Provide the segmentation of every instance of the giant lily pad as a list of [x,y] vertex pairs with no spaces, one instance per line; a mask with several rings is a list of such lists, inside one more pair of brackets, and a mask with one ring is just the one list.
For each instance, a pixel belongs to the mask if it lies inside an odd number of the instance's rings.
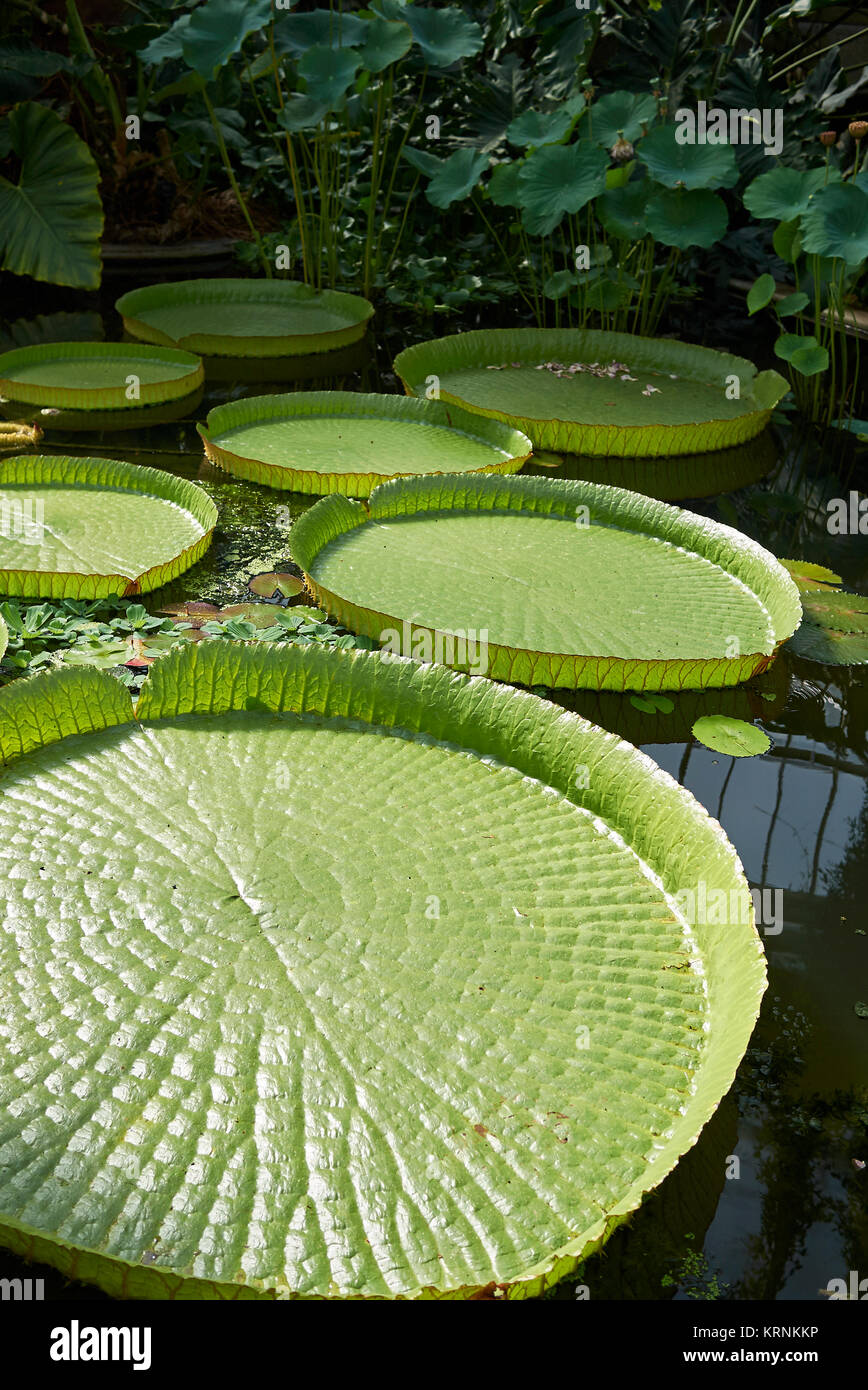
[[290,547],[317,603],[349,629],[379,641],[387,649],[527,685],[658,690],[733,685],[766,668],[802,618],[797,587],[774,556],[735,530],[618,488],[537,478],[442,477],[393,480],[373,490],[367,507],[338,496],[323,499],[294,524]]
[[215,506],[197,485],[154,469],[109,459],[49,456],[18,456],[0,460],[0,506],[5,522],[0,543],[0,592],[13,595],[91,599],[149,591],[171,580],[194,564],[209,546],[217,515]]
[[[408,394],[425,395],[436,389],[441,399],[507,422],[527,434],[536,448],[580,454],[650,456],[701,452],[739,444],[759,434],[789,387],[776,371],[759,372],[746,359],[675,341],[591,330],[527,330],[480,330],[457,334],[413,346],[400,353],[393,364]],[[622,370],[605,373],[617,364]]]
[[341,493],[358,497],[367,496],[374,485],[389,478],[420,473],[483,472],[511,473],[517,471],[532,452],[528,438],[498,421],[492,421],[438,401],[424,401],[406,397],[334,391],[300,392],[234,401],[211,410],[205,426],[198,426],[208,458],[228,471],[271,486],[306,493]]
[[689,793],[624,741],[526,693],[369,653],[273,652],[213,643],[169,654],[155,664],[137,707],[108,674],[80,668],[42,677],[0,693],[0,853],[9,885],[0,944],[0,1023],[11,1064],[0,1075],[5,1124],[0,1161],[0,1242],[120,1296],[149,1298],[468,1298],[493,1285],[513,1299],[539,1295],[599,1246],[690,1149],[729,1087],[754,1027],[766,975],[741,864],[723,832]]
[[0,356],[0,391],[13,400],[55,408],[90,409],[113,409],[132,408],[179,399],[193,394],[204,380],[202,361],[190,353],[168,348],[97,342],[60,342],[15,349]]
[[262,357],[322,352],[354,343],[363,336],[374,306],[359,296],[331,290],[317,292],[300,282],[276,280],[199,279],[141,287],[120,297],[114,306],[123,318],[125,329],[138,339],[165,346],[179,346],[196,353]]

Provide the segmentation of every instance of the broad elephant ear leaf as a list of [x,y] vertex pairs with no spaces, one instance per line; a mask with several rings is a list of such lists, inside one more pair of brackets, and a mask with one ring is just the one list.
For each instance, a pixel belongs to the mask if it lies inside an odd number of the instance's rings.
[[100,238],[104,219],[98,189],[99,171],[87,144],[52,110],[30,101],[15,108],[0,123],[0,135],[5,153],[12,152],[22,161],[17,183],[0,177],[0,250],[2,269],[51,283],[86,289],[98,289],[101,278]]

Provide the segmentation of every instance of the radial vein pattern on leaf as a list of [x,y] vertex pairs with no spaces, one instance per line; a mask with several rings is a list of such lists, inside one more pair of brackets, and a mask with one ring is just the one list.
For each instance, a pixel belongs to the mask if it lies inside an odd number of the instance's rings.
[[43,487],[27,485],[0,488],[0,506],[13,514],[30,503],[35,510],[21,514],[37,516],[35,505],[42,507],[39,540],[29,540],[25,534],[4,536],[0,542],[0,565],[3,569],[84,574],[116,573],[133,578],[183,552],[205,534],[205,529],[187,510],[165,498],[119,489],[108,491],[81,485],[66,488],[59,485]]
[[215,436],[215,443],[232,452],[286,467],[308,468],[323,472],[349,472],[370,471],[388,476],[396,472],[417,473],[483,468],[509,456],[507,451],[469,434],[416,421],[408,422],[335,416],[276,420],[241,427]]
[[500,512],[438,513],[369,522],[333,539],[316,557],[310,573],[318,584],[363,608],[371,608],[442,631],[488,631],[488,641],[527,649],[637,659],[703,658],[731,656],[734,637],[741,652],[771,651],[775,638],[769,611],[748,586],[717,564],[663,539],[606,525],[578,525],[565,517]]
[[[0,1135],[0,1211],[68,1242],[203,1277],[308,1292],[382,1294],[510,1279],[593,1224],[635,1180],[686,1104],[705,1041],[706,998],[689,934],[648,869],[602,822],[532,779],[425,736],[400,736],[347,720],[233,713],[80,736],[24,757],[4,773],[0,814],[0,862],[9,881],[0,975],[5,1117]],[[590,1047],[576,1046],[581,1025],[589,1028]]]

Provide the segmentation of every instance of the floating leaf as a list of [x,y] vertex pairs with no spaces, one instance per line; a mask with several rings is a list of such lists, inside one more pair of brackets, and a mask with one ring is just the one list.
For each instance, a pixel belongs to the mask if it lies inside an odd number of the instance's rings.
[[[17,1249],[37,1243],[40,1257],[128,1298],[467,1298],[496,1285],[508,1296],[535,1295],[576,1268],[670,1171],[720,1105],[748,1045],[765,985],[764,955],[749,912],[749,890],[733,846],[692,796],[619,738],[530,696],[433,667],[308,648],[265,649],[217,641],[190,646],[155,663],[138,704],[104,671],[65,670],[0,691],[0,865],[15,931],[0,935],[4,1036],[35,1076],[65,1076],[64,1098],[12,1067],[0,1079],[6,1145],[23,1160],[1,1170],[0,1240]],[[690,906],[699,885],[725,908],[711,920]],[[135,1172],[129,1153],[143,1133],[157,1157]],[[198,1131],[210,1115],[207,1149],[197,1153],[179,1113]],[[369,1230],[379,1226],[347,1256],[346,1232]],[[611,966],[611,930],[630,945]],[[81,1191],[100,1194],[79,1225]],[[203,1240],[210,1223],[233,1239]],[[250,1197],[267,1193],[268,1221]],[[522,855],[509,853],[521,824]],[[523,1105],[511,1101],[520,1074]]]
[[787,569],[801,589],[824,589],[844,583],[842,578],[826,567],[802,560],[797,560],[780,559],[780,563]]
[[532,447],[528,437],[497,420],[489,420],[442,401],[372,393],[330,391],[296,392],[231,401],[212,410],[198,429],[210,460],[231,473],[274,487],[310,494],[338,492],[357,497],[367,496],[373,486],[391,477],[413,473],[470,472],[515,473],[530,455]]
[[830,665],[856,665],[868,662],[868,598],[833,590],[803,591],[801,597],[804,617],[801,624],[787,644],[799,656]]
[[[765,428],[774,406],[788,391],[787,383],[776,373],[760,373],[745,359],[677,342],[595,330],[552,330],[522,329],[469,331],[409,347],[397,356],[394,366],[408,392],[424,398],[429,376],[438,377],[441,399],[507,422],[529,437],[535,447],[571,453],[645,457],[721,449],[752,439]],[[614,363],[624,364],[631,370],[613,375],[632,379],[602,379],[589,372],[557,374],[535,369],[550,361],[565,364]],[[724,387],[732,373],[740,380],[740,399],[728,399]],[[645,389],[653,383],[658,389],[646,396]]]
[[767,752],[772,742],[763,730],[742,720],[721,715],[709,715],[698,718],[693,726],[693,733],[699,742],[713,751],[735,757],[753,756]]
[[289,573],[267,572],[252,576],[248,583],[249,590],[261,597],[270,598],[284,597],[289,598],[294,597],[304,592],[304,585],[302,580],[296,576]]
[[632,706],[642,712],[654,714],[671,714],[675,707],[674,703],[671,699],[657,694],[639,695],[631,694],[629,698]]
[[148,285],[121,296],[114,304],[129,334],[147,342],[185,348],[192,352],[228,356],[287,356],[321,352],[360,341],[364,334],[374,307],[363,297],[332,290],[317,292],[307,285],[296,281],[221,278],[189,280]]
[[[390,481],[373,490],[366,507],[336,495],[324,499],[296,520],[291,535],[292,554],[316,600],[343,626],[384,642],[387,629],[402,635],[401,651],[499,679],[558,687],[654,691],[732,685],[766,668],[779,643],[792,633],[802,614],[796,586],[774,557],[744,537],[711,522],[623,490],[546,478],[431,475]],[[738,637],[740,656],[729,655],[733,635]]]
[[197,485],[155,469],[108,459],[30,455],[0,460],[0,497],[5,515],[21,518],[21,524],[8,528],[0,543],[0,590],[6,594],[96,599],[157,588],[193,565],[209,547],[217,515],[215,505]]

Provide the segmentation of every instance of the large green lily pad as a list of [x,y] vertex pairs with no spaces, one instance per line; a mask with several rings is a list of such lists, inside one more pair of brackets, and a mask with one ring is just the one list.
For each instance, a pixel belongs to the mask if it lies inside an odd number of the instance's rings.
[[746,359],[675,341],[592,330],[527,330],[481,330],[458,334],[413,346],[400,353],[393,364],[408,394],[429,395],[439,390],[439,398],[504,421],[526,433],[536,447],[580,454],[652,456],[691,453],[734,446],[758,435],[789,388],[776,371],[759,372]]
[[376,484],[392,477],[423,473],[480,472],[516,472],[532,451],[528,438],[500,422],[485,419],[445,403],[398,396],[336,391],[290,393],[236,401],[214,408],[199,429],[208,458],[228,471],[277,488],[317,494],[336,493],[365,498]]
[[192,566],[209,547],[217,515],[215,505],[197,485],[154,469],[109,459],[49,456],[18,456],[0,460],[0,513],[4,522],[0,544],[0,592],[8,595],[91,598],[144,592],[159,587]]
[[0,1242],[120,1296],[152,1298],[467,1298],[496,1284],[510,1298],[534,1296],[577,1267],[676,1165],[726,1094],[753,1028],[766,979],[742,866],[723,832],[689,793],[624,741],[525,693],[370,653],[278,652],[203,644],[157,662],[137,706],[108,674],[82,669],[51,674],[0,692],[0,853],[8,880],[0,945],[0,1020],[7,1062],[0,1075],[4,1120],[0,1158]]
[[0,356],[0,392],[15,401],[47,407],[82,410],[129,409],[191,396],[204,381],[204,370],[199,358],[188,352],[142,345],[95,342],[58,342],[15,349]]
[[367,507],[340,497],[325,498],[294,523],[290,548],[317,603],[347,628],[377,640],[389,650],[523,684],[620,690],[661,690],[734,685],[765,669],[802,618],[798,592],[792,578],[769,552],[735,530],[619,488],[538,478],[443,477],[393,480],[373,490]]
[[115,306],[129,334],[150,343],[186,348],[193,352],[225,356],[288,356],[326,351],[353,343],[363,337],[374,306],[360,296],[329,290],[318,292],[299,282],[280,280],[199,279],[140,287],[120,297]]

